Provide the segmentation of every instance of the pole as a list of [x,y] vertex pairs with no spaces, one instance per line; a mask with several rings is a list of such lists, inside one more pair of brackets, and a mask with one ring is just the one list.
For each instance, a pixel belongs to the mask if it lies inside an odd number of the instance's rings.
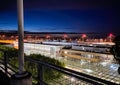
[[23,10],[23,0],[17,0],[17,8],[18,12],[17,10],[18,14],[18,37],[19,35],[18,42],[18,57],[19,67],[19,71],[15,74],[11,76],[11,80],[10,85],[32,85],[32,77],[31,73],[28,72],[24,70],[24,25]]
[[24,26],[23,13],[23,0],[17,0],[17,8],[18,12],[17,10],[18,14],[18,37],[19,35],[18,44],[18,49],[19,47],[18,51],[19,49],[18,55],[19,69],[19,73],[23,73],[24,71],[24,40],[23,42],[24,38]]

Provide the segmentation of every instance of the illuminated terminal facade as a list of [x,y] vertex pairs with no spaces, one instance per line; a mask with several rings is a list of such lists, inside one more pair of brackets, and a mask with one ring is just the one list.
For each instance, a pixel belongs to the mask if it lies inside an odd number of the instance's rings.
[[[119,66],[115,61],[113,56],[110,52],[111,43],[110,45],[103,44],[105,45],[99,43],[95,44],[95,43],[91,45],[89,43],[89,45],[85,43],[79,44],[79,45],[75,43],[55,42],[49,42],[45,41],[47,42],[37,43],[24,43],[24,46],[25,52],[27,55],[32,54],[39,54],[54,58],[59,60],[65,63],[66,64],[66,68],[72,69],[89,75],[100,78],[110,81],[115,83],[120,84],[120,74],[119,76],[117,70]],[[105,50],[102,49],[104,48]],[[16,44],[17,46],[17,43]]]

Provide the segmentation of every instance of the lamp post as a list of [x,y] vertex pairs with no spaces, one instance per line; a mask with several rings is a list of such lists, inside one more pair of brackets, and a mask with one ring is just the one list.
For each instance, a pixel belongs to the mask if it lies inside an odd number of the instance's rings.
[[24,37],[24,26],[23,22],[24,24],[23,17],[23,0],[17,0],[17,6],[18,12],[17,10],[18,14],[18,33],[19,39],[18,37],[19,46],[18,44],[19,48],[18,46],[19,50],[18,54],[19,68],[19,73],[23,73],[24,71],[24,41],[23,43]]
[[18,47],[19,45],[18,50],[18,57],[19,69],[18,73],[15,74],[11,76],[11,85],[32,85],[32,78],[30,73],[25,71],[24,68],[24,25],[23,10],[23,0],[17,0],[17,5],[18,19]]
[[84,41],[85,43],[87,36],[86,34],[82,34],[82,41]]
[[114,40],[114,36],[111,32],[108,37],[109,38],[109,42],[112,42],[113,38]]
[[64,40],[69,37],[66,35],[68,34],[64,34],[63,36]]

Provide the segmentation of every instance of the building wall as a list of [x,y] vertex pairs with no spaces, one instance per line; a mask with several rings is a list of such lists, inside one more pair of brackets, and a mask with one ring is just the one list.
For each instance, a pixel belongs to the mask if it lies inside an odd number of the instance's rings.
[[56,57],[59,53],[63,46],[58,46],[50,45],[38,44],[28,43],[24,43],[24,50],[25,54],[29,55],[32,54],[41,54],[47,56]]

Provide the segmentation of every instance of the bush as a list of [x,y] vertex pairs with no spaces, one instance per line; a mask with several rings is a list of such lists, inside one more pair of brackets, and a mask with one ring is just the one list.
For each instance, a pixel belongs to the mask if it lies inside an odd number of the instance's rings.
[[[3,56],[9,57],[9,63],[17,67],[18,67],[18,50],[14,48],[3,46],[0,45],[0,57],[5,57]],[[52,58],[44,56],[45,55],[36,54],[32,54],[28,56],[24,56],[27,57],[28,57],[34,60],[45,62],[49,63],[63,67],[66,65],[64,63]],[[44,67],[43,72],[44,75],[43,76],[44,81],[48,83],[49,83],[53,78],[56,79],[60,78],[62,75],[61,73],[55,70],[51,69],[47,67]],[[38,68],[37,70],[38,66],[37,68],[38,65],[29,61],[25,61],[25,69],[30,72],[31,72],[34,77],[33,76],[33,81],[36,82],[37,82],[35,78],[37,78],[38,74]],[[19,69],[17,69],[13,67],[11,68],[17,71]]]
[[[44,81],[48,83],[52,81],[54,79],[60,79],[58,78],[62,77],[62,73],[59,72],[50,68],[46,67],[44,67],[43,70],[43,77]],[[40,61],[45,62],[56,65],[63,67],[66,65],[64,63],[52,58],[44,56],[45,55],[35,54],[31,54],[30,56],[26,56],[36,60]],[[36,75],[36,78],[38,73],[37,72],[37,66],[36,68],[37,65],[30,63],[28,65],[30,66],[25,66],[28,71],[30,67],[31,71],[32,69],[32,74]],[[27,65],[28,64],[26,64],[26,65]]]
[[14,48],[5,46],[0,45],[0,56],[4,56],[3,55],[7,57],[17,57],[18,55],[18,50]]

